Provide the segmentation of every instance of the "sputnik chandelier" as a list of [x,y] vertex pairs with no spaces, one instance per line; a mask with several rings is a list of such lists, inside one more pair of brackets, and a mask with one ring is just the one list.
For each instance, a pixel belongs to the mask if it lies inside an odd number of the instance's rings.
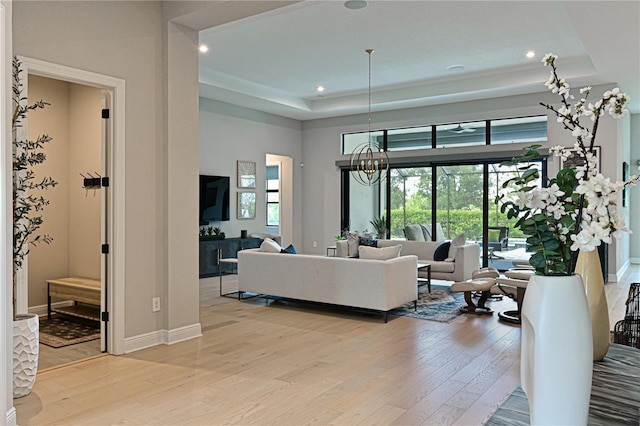
[[389,167],[389,160],[385,151],[377,144],[373,142],[371,131],[371,56],[374,51],[373,49],[367,49],[369,68],[368,97],[368,141],[357,146],[351,154],[350,158],[351,172],[355,180],[361,184],[369,186],[377,184],[386,177]]

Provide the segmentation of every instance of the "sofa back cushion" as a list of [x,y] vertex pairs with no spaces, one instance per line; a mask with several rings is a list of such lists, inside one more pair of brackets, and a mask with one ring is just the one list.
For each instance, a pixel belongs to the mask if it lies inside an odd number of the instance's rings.
[[402,247],[401,245],[396,245],[394,246],[380,248],[365,246],[359,246],[359,258],[361,259],[382,260],[386,260],[399,257]]
[[415,224],[417,225],[408,225],[404,227],[404,232],[406,240],[419,241],[426,241],[425,236],[423,228],[421,225]]

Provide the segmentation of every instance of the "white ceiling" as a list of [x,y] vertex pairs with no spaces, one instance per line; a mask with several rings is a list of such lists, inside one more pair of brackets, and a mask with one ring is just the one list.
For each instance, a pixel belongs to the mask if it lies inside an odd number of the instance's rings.
[[[372,48],[372,110],[377,111],[543,91],[550,71],[539,62],[545,53],[552,52],[559,55],[558,65],[560,73],[574,87],[616,83],[632,97],[631,112],[640,112],[640,1],[370,1],[365,9],[351,10],[344,7],[344,1],[314,1],[297,3],[200,31],[200,42],[210,49],[200,57],[200,95],[206,97],[287,117],[303,120],[366,112],[368,107],[368,56],[364,49]],[[453,72],[446,69],[454,65],[464,65],[464,71]],[[531,49],[537,53],[536,58],[528,59],[524,54]],[[321,96],[315,91],[319,84],[326,88]]]

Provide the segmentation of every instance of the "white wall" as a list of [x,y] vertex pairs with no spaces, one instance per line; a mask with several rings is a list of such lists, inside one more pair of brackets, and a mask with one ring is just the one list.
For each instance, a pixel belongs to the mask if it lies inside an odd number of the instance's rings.
[[2,226],[0,230],[0,297],[0,423],[14,426],[17,422],[12,397],[13,379],[12,368],[13,364],[12,325],[13,314],[12,297],[12,260],[11,256],[12,224],[11,179],[12,174],[11,161],[11,123],[12,103],[11,99],[12,39],[12,2],[1,0],[0,5],[0,100],[0,165],[0,222]]
[[[37,59],[123,79],[126,85],[126,108],[125,139],[119,149],[124,150],[124,174],[111,179],[125,179],[124,206],[126,264],[124,270],[123,294],[118,296],[124,300],[125,338],[152,335],[149,339],[139,343],[138,347],[167,341],[167,336],[160,331],[181,329],[198,323],[197,234],[197,34],[177,27],[170,28],[164,18],[161,2],[30,1],[14,3],[13,28],[20,28],[14,35],[14,53]],[[152,313],[151,299],[156,296],[163,297],[161,313]]]
[[[302,237],[302,174],[300,166],[302,158],[302,138],[301,123],[297,121],[202,98],[200,98],[200,174],[229,176],[231,184],[231,195],[230,221],[212,223],[213,226],[219,226],[227,236],[239,236],[242,229],[247,229],[249,233],[256,232],[264,232],[266,220],[265,182],[266,176],[266,154],[292,157],[292,173],[293,179],[291,183],[283,182],[284,186],[291,185],[292,203],[292,240],[282,242],[287,244],[292,243],[296,248],[301,247]],[[236,199],[237,187],[236,170],[237,160],[257,162],[256,192],[256,220],[236,220]],[[304,168],[308,167],[305,161]]]
[[[368,123],[366,114],[308,121],[303,123],[303,154],[304,170],[303,211],[304,235],[302,250],[308,253],[322,254],[326,246],[333,244],[334,238],[340,231],[340,173],[335,164],[337,160],[348,160],[348,156],[340,156],[340,134],[346,132],[366,131]],[[372,114],[372,129],[376,129],[490,119],[544,114],[545,110],[539,103],[557,104],[557,96],[549,93],[541,93],[482,100],[376,113]],[[618,123],[609,117],[603,117],[595,144],[603,147],[602,169],[604,174],[619,180],[618,170],[622,159],[616,152],[618,141]],[[554,115],[550,114],[548,128],[548,143],[542,148],[558,145],[573,146],[574,140],[570,133],[557,123]],[[493,148],[482,147],[448,148],[431,152],[430,155],[440,155],[444,152],[450,152],[463,158],[470,158],[476,153],[494,149],[498,152],[508,149],[504,145]],[[614,244],[609,247],[609,270],[611,276],[620,266]],[[549,175],[554,176],[560,164],[558,159],[549,161]],[[594,96],[613,86],[595,86],[591,92]],[[318,242],[317,248],[312,247],[314,240]]]
[[[630,187],[629,226],[631,230],[635,230],[630,237],[630,254],[631,258],[634,263],[640,263],[640,186]],[[629,162],[631,175],[636,175],[640,174],[638,168],[640,161],[640,114],[632,114],[630,118],[630,158]]]
[[29,308],[47,305],[46,279],[74,276],[100,279],[100,192],[87,191],[82,188],[83,181],[80,174],[101,172],[101,94],[99,89],[38,76],[30,75],[28,83],[28,95],[31,102],[42,99],[51,104],[44,109],[34,110],[28,115],[28,136],[32,141],[42,134],[47,134],[54,139],[45,145],[46,161],[34,169],[38,181],[45,176],[51,177],[59,183],[56,187],[40,192],[50,203],[41,214],[44,222],[38,234],[48,234],[55,239],[51,244],[41,244],[31,247],[28,259],[29,295]]
[[43,109],[31,111],[28,116],[28,138],[35,141],[41,134],[48,134],[53,140],[44,146],[46,161],[42,164],[32,168],[38,181],[46,176],[54,178],[58,185],[45,191],[34,191],[34,195],[44,197],[51,202],[41,213],[44,222],[37,234],[48,234],[55,239],[50,245],[41,243],[36,246],[30,245],[28,259],[28,306],[32,307],[46,304],[46,279],[68,277],[68,264],[69,236],[68,232],[69,196],[69,153],[70,149],[69,126],[69,85],[65,82],[29,75],[28,86],[29,104],[41,99],[50,104]]

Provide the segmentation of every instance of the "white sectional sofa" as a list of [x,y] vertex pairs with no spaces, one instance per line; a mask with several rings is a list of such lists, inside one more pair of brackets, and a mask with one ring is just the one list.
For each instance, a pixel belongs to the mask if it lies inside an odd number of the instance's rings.
[[[480,246],[476,243],[467,243],[459,247],[456,251],[454,257],[450,260],[437,261],[433,260],[435,250],[442,242],[399,240],[386,240],[382,239],[377,241],[378,247],[387,247],[400,244],[402,246],[401,255],[412,255],[417,256],[418,262],[431,264],[431,278],[453,281],[464,281],[472,278],[473,271],[479,268],[480,254]],[[348,250],[348,243],[345,239],[341,241],[336,241],[336,256],[345,257],[349,255]],[[421,269],[419,274],[421,278],[427,278],[427,273],[426,269]]]
[[402,256],[387,260],[354,259],[300,254],[269,253],[256,249],[238,251],[238,287],[240,292],[249,292],[294,299],[375,310],[383,312],[385,321],[389,310],[417,300],[417,256]]

